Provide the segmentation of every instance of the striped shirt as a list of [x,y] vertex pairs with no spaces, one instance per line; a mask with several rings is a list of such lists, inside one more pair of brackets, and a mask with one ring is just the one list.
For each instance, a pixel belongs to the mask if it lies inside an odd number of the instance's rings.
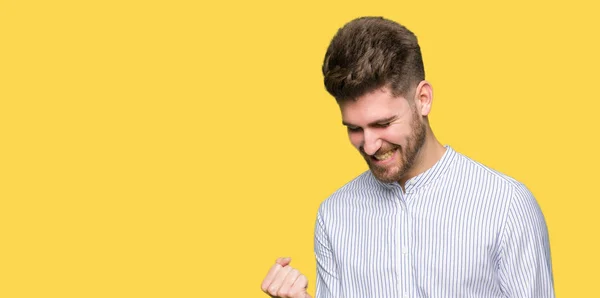
[[315,250],[317,265],[316,298],[419,297],[454,297],[459,298],[478,297],[532,297],[539,298],[554,297],[554,289],[548,233],[544,217],[535,198],[523,184],[510,177],[489,168],[447,147],[444,155],[433,167],[406,182],[405,191],[396,183],[384,183],[377,180],[368,170],[332,194],[319,208],[315,228]]

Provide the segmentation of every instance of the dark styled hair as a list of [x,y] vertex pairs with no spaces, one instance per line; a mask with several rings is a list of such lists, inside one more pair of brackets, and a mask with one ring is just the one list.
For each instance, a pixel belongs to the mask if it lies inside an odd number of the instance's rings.
[[408,96],[408,92],[421,81],[425,79],[425,73],[420,49],[417,38],[410,30],[395,22],[379,17],[362,17],[351,21],[340,28],[331,41],[326,53],[322,68],[325,86],[328,92],[339,101],[354,99],[366,93],[385,86],[390,87],[394,96]]

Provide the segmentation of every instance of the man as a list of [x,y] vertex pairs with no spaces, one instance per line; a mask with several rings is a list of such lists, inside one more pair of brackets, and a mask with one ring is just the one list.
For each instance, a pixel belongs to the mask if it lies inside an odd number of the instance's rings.
[[[370,169],[342,187],[321,204],[317,216],[314,241],[317,264],[316,298],[417,297],[554,297],[553,279],[548,234],[544,217],[534,197],[524,185],[457,152],[451,146],[443,146],[434,136],[428,120],[433,98],[432,87],[425,79],[423,63],[417,39],[413,33],[401,25],[382,18],[359,18],[343,26],[332,39],[324,60],[323,71],[326,89],[337,101],[351,142],[363,156]],[[277,260],[263,281],[262,290],[274,297],[308,298],[306,277],[289,265],[290,258]]]

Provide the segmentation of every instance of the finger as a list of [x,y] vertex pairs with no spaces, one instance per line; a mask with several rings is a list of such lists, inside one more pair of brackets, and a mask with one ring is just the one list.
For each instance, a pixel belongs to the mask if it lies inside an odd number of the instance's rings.
[[282,266],[283,267],[284,267],[290,264],[291,262],[291,258],[287,257],[283,257],[285,258],[278,258],[276,261],[276,263]]
[[274,264],[270,269],[263,281],[261,285],[261,289],[266,293],[268,289],[277,275],[277,274],[282,268],[282,266],[278,264]]
[[306,291],[306,290],[308,286],[308,281],[305,275],[300,274],[292,286],[289,292],[290,297],[297,298],[301,298],[310,297]]
[[291,288],[296,281],[299,276],[301,275],[299,271],[295,269],[292,269],[287,275],[283,281],[283,282],[278,292],[278,296],[284,297],[288,297]]
[[267,291],[270,295],[277,296],[278,296],[279,289],[280,289],[285,279],[288,274],[293,268],[289,266],[288,266],[281,268],[277,273],[277,274],[271,284],[268,286]]

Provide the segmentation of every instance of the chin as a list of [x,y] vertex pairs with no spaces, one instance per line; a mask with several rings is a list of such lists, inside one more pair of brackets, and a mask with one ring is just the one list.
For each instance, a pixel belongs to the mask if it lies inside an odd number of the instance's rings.
[[383,173],[379,172],[375,170],[371,169],[371,171],[375,177],[377,179],[382,182],[386,183],[390,183],[399,181],[402,176],[402,175],[403,174],[396,170],[394,171],[387,171]]

